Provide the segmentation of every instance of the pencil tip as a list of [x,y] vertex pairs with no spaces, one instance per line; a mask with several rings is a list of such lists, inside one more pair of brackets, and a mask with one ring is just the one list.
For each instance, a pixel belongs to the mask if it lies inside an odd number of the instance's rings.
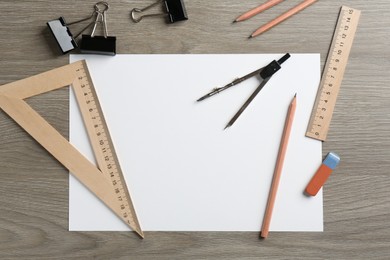
[[244,20],[244,18],[243,20],[241,16],[237,18],[232,22],[235,23],[240,22]]
[[231,125],[229,124],[225,126],[224,130],[228,129]]
[[297,95],[297,93],[295,93],[294,97],[298,96]]
[[254,37],[252,36],[251,34],[248,38],[250,39]]

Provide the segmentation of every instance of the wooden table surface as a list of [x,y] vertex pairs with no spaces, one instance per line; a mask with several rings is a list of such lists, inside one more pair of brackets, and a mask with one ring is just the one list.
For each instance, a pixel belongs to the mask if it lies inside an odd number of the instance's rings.
[[[225,0],[204,1],[200,0],[185,0],[189,21],[167,25],[162,18],[149,18],[136,25],[130,20],[129,13],[132,8],[145,6],[154,0],[135,1],[109,0],[110,8],[107,18],[109,34],[117,36],[117,53],[165,53],[319,53],[324,64],[341,4],[362,10],[362,14],[327,140],[323,146],[323,154],[333,150],[341,156],[341,163],[324,188],[324,233],[304,233],[272,232],[267,240],[259,240],[257,232],[146,232],[146,239],[142,240],[131,232],[68,232],[68,172],[2,111],[0,115],[0,259],[37,259],[64,258],[87,259],[241,259],[245,258],[322,259],[390,259],[390,111],[389,107],[390,95],[390,4],[389,0],[320,1],[272,30],[254,39],[246,38],[260,25],[300,2],[294,0],[285,2],[245,22],[231,24],[237,16],[264,1],[254,0],[241,1]],[[47,21],[63,16],[70,22],[88,16],[92,12],[93,1],[0,0],[0,85],[36,74],[68,63],[68,55],[60,55],[58,48],[46,25]],[[29,103],[62,133],[68,136],[68,91],[64,89],[29,99]],[[74,31],[82,27],[74,25]]]

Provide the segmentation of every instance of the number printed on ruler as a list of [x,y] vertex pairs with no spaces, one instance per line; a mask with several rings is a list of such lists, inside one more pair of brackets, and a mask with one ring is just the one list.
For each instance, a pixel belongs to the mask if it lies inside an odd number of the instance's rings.
[[[68,65],[58,68],[21,80],[0,86],[0,109],[5,112],[52,155],[109,208],[134,231],[141,237],[145,238],[137,217],[115,150],[96,92],[85,61],[78,61]],[[28,105],[25,99],[59,89],[71,86],[87,133],[90,141],[90,145],[93,151],[97,165],[90,161],[34,109]],[[92,218],[97,216],[87,215]]]
[[108,132],[106,123],[102,113],[98,99],[91,81],[89,75],[83,67],[80,67],[77,71],[81,89],[85,99],[85,103],[88,113],[89,119],[92,124],[93,134],[94,141],[90,142],[95,145],[95,157],[101,157],[96,160],[101,171],[111,182],[118,201],[122,216],[130,226],[139,226],[135,217],[135,211],[131,203],[130,195],[126,185],[123,180],[124,180],[123,174],[120,168],[118,160],[114,150],[111,146],[113,144]]
[[337,98],[341,85],[350,52],[360,16],[360,11],[349,7],[343,6],[341,9],[331,45],[320,83],[315,103],[313,108],[306,135],[307,136],[318,140],[325,141],[329,128]]

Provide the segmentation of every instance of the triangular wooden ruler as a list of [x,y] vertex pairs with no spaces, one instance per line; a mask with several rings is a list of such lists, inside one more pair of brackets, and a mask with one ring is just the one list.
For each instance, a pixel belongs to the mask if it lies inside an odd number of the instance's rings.
[[[144,236],[140,226],[121,170],[95,90],[85,61],[80,61],[25,79],[0,86],[0,107],[26,131],[92,192],[100,199],[118,216],[139,235],[143,238]],[[97,163],[97,167],[87,159],[54,128],[31,107],[27,104],[24,99],[67,86],[72,86],[76,97]]]

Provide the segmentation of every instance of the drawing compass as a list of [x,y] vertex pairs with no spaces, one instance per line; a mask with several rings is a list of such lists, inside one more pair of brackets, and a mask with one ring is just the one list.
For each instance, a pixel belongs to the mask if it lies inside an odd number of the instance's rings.
[[208,98],[217,94],[221,92],[250,78],[259,74],[261,79],[261,83],[260,84],[251,95],[237,112],[228,123],[225,128],[225,129],[233,125],[234,123],[242,113],[256,96],[267,83],[276,72],[281,69],[281,64],[286,61],[290,56],[289,52],[277,61],[275,60],[267,65],[244,76],[236,79],[224,86],[223,87],[215,88],[209,93],[203,96],[197,100],[198,102]]

